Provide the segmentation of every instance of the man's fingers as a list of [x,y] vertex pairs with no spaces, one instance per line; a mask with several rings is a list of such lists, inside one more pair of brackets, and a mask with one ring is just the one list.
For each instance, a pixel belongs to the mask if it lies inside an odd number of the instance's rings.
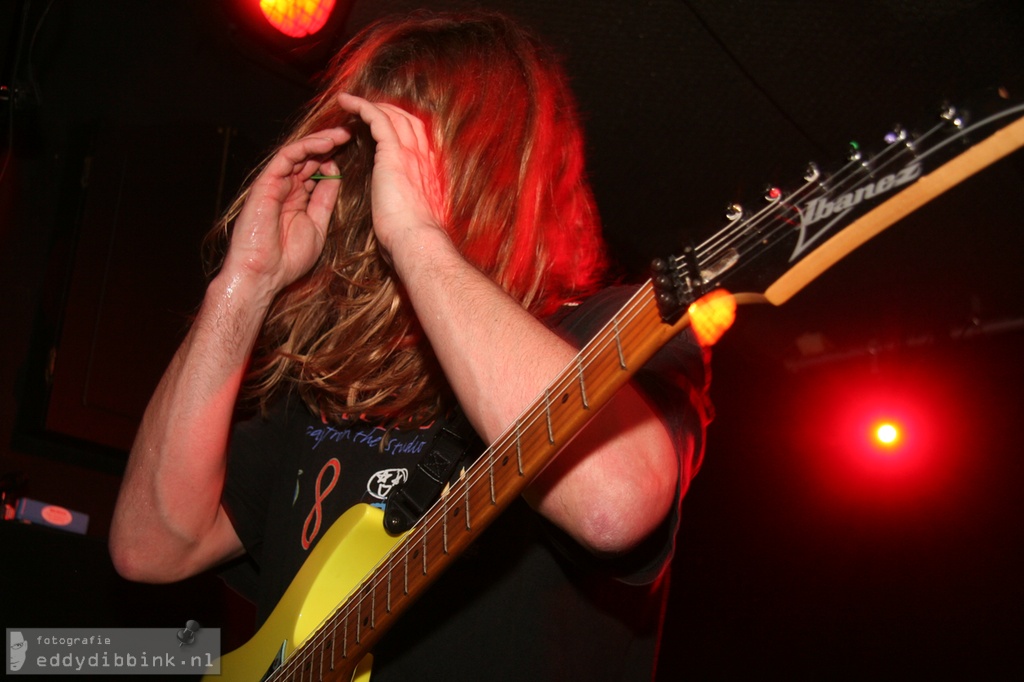
[[427,143],[426,127],[421,119],[393,105],[382,103],[376,105],[388,118],[401,144],[405,147],[424,151],[430,147]]
[[379,143],[398,139],[398,134],[390,118],[381,108],[360,97],[343,93],[337,97],[340,106],[348,112],[356,115],[369,126],[372,137]]
[[321,157],[352,139],[349,131],[343,128],[332,128],[323,130],[295,141],[282,147],[267,166],[265,173],[271,176],[281,178],[297,174],[304,180],[316,172],[320,166],[315,157]]
[[[324,229],[329,221],[335,207],[341,180],[333,178],[319,180],[311,193],[307,213],[314,224]],[[339,169],[335,161],[327,161],[319,166],[320,172],[324,175],[333,176],[339,174]]]
[[400,146],[416,150],[425,154],[430,150],[429,138],[425,123],[418,117],[394,105],[386,103],[375,103],[353,95],[343,93],[338,96],[338,102],[343,109],[360,117],[370,128],[372,136],[378,144],[397,141]]

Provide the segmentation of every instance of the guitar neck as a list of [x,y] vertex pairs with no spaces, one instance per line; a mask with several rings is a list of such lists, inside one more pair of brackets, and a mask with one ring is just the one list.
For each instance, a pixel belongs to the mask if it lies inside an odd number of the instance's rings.
[[686,314],[669,324],[661,317],[652,283],[648,280],[577,355],[534,403],[449,487],[438,501],[324,624],[277,672],[285,680],[307,659],[333,658],[337,679],[348,679],[349,671],[364,657],[399,615],[502,513],[570,439],[658,350],[689,324]]
[[1020,118],[947,162],[875,208],[830,238],[788,270],[765,290],[765,298],[776,305],[781,305],[819,275],[852,251],[885,229],[953,187],[1016,150],[1024,146],[1024,118]]

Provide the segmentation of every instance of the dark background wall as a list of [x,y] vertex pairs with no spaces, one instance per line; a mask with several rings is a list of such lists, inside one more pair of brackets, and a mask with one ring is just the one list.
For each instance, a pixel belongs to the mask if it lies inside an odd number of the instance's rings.
[[[1013,635],[1022,627],[1021,469],[1022,163],[1019,153],[958,188],[847,258],[782,309],[747,308],[716,351],[714,395],[718,409],[704,469],[687,498],[662,668],[665,679],[766,676],[837,677],[1019,673],[1023,667]],[[245,611],[212,580],[177,588],[143,588],[119,583],[105,563],[104,544],[125,451],[150,391],[185,329],[203,288],[197,241],[252,165],[264,154],[309,93],[310,76],[351,30],[381,13],[466,3],[357,2],[310,45],[269,43],[226,2],[23,1],[0,4],[3,159],[0,169],[0,472],[26,495],[86,512],[92,520],[86,539],[5,525],[6,586],[7,614],[35,614],[39,625],[173,625],[201,614],[244,634]],[[843,155],[848,140],[875,141],[896,121],[910,125],[931,115],[938,103],[1002,85],[1019,96],[1024,60],[1024,9],[1017,0],[859,3],[651,1],[642,3],[497,1],[487,3],[523,17],[563,53],[584,113],[591,171],[609,241],[627,276],[642,274],[646,261],[719,228],[725,204],[758,196],[763,184],[793,182],[809,159],[825,163]],[[850,404],[869,399],[915,405],[927,437],[909,465],[866,464],[852,448],[843,415]],[[44,594],[54,617],[36,609]],[[812,341],[826,352],[802,355]]]

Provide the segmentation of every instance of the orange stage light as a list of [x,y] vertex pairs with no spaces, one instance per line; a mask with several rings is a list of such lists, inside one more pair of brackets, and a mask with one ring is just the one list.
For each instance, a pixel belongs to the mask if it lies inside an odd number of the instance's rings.
[[690,325],[699,343],[703,346],[708,347],[714,345],[735,320],[736,308],[735,298],[729,292],[722,289],[718,289],[710,292],[689,306],[688,310]]
[[280,32],[292,38],[301,38],[314,34],[325,26],[335,5],[335,0],[260,0],[260,8],[267,20]]

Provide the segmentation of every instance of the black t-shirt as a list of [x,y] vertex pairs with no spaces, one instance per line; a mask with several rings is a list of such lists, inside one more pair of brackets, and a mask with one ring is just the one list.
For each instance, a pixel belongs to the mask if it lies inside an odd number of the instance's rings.
[[[374,682],[417,679],[497,680],[546,679],[650,679],[658,641],[670,559],[678,520],[678,503],[699,462],[706,414],[706,356],[685,331],[656,355],[633,380],[657,409],[674,437],[681,464],[676,506],[655,534],[629,555],[613,561],[598,561],[518,499],[401,618],[374,651]],[[237,424],[233,435],[223,501],[238,534],[259,570],[258,606],[261,623],[275,605],[314,546],[334,520],[353,505],[362,502],[382,507],[390,488],[407,479],[442,423],[389,431],[357,418],[329,425],[294,398],[280,399],[268,415]],[[581,346],[625,303],[634,288],[610,288],[555,317],[554,330]]]

